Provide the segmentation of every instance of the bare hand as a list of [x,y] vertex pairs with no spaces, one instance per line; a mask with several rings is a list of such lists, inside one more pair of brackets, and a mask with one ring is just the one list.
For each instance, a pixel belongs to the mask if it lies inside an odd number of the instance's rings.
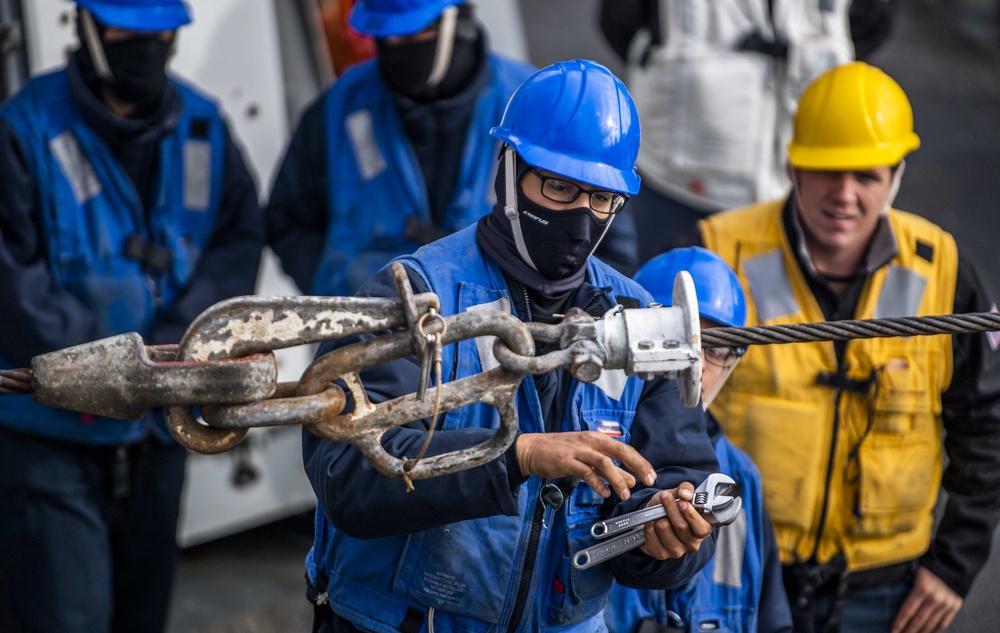
[[626,470],[615,465],[612,460],[618,460],[625,468],[639,475],[647,486],[655,483],[655,473],[651,465],[630,445],[594,431],[543,433],[524,433],[517,437],[516,452],[521,471],[525,475],[536,475],[550,479],[568,476],[578,476],[605,499],[610,496],[609,485],[623,501],[629,498],[629,488],[636,486],[636,479]]
[[32,393],[32,373],[30,369],[4,369],[0,371],[0,394],[8,394],[13,395],[28,394]]
[[694,496],[694,485],[686,482],[672,490],[662,491],[652,497],[646,507],[650,507],[660,504],[664,506],[666,517],[644,525],[645,542],[641,549],[648,555],[658,560],[677,559],[688,553],[697,552],[700,548],[702,541],[712,533],[712,527],[690,502]]
[[913,586],[898,612],[892,624],[891,633],[935,633],[944,629],[949,625],[963,604],[963,599],[932,572],[919,566]]

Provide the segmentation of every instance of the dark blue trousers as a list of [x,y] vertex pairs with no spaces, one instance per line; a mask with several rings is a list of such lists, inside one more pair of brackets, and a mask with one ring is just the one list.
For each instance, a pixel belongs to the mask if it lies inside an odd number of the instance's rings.
[[94,633],[157,632],[165,630],[177,560],[176,530],[187,449],[151,438],[129,446],[94,446],[74,444],[16,432],[0,427],[0,631],[16,633]]
[[[913,577],[908,577],[895,582],[866,588],[848,590],[847,597],[842,613],[840,630],[844,633],[888,633],[898,611],[912,587]],[[827,596],[821,596],[816,599],[816,631],[822,631],[832,607],[832,599]]]

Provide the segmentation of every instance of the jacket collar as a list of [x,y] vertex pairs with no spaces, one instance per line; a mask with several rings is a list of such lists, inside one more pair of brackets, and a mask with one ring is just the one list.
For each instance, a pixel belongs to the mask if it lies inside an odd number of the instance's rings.
[[79,109],[86,125],[112,147],[116,147],[126,142],[135,141],[154,141],[169,134],[176,128],[182,112],[183,105],[178,91],[172,83],[168,83],[161,107],[150,118],[140,119],[130,119],[119,116],[109,110],[97,96],[82,74],[77,59],[78,52],[71,57],[67,66],[67,80],[72,100]]

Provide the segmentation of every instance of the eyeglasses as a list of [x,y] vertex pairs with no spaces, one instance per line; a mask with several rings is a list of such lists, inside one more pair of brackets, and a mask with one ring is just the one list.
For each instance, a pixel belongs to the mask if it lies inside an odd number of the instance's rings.
[[628,198],[627,196],[615,192],[598,190],[586,190],[572,182],[561,178],[544,175],[534,168],[529,168],[530,172],[542,181],[541,192],[544,197],[552,201],[562,203],[571,203],[578,199],[581,193],[587,193],[589,197],[590,208],[596,213],[603,216],[612,216],[621,210]]
[[703,349],[706,361],[716,366],[728,369],[732,367],[743,357],[746,352],[746,347],[707,347]]

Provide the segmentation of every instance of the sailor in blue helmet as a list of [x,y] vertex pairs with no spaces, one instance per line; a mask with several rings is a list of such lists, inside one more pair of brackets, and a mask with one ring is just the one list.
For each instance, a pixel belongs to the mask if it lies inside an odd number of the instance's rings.
[[[214,101],[168,75],[166,67],[177,29],[191,21],[181,0],[77,0],[80,45],[64,68],[31,79],[0,111],[0,368],[25,367],[33,356],[123,332],[136,331],[150,344],[178,343],[188,324],[205,308],[227,297],[252,293],[265,234],[254,185]],[[10,396],[0,409],[0,630],[77,632],[158,631],[165,629],[177,553],[175,538],[186,451],[168,436],[159,410],[138,421],[111,420],[38,405],[27,396]]]
[[[719,530],[715,557],[699,574],[685,585],[666,591],[637,590],[617,585],[613,588],[605,616],[610,633],[697,633],[708,630],[754,633],[792,633],[792,620],[782,580],[782,572],[772,525],[764,507],[760,473],[748,455],[730,442],[716,418],[708,413],[708,430],[723,472],[733,477],[742,492],[743,511],[734,523]],[[699,246],[674,250],[655,257],[640,268],[635,278],[661,304],[671,306],[674,279],[681,270],[689,272],[694,282],[702,328],[744,326],[746,321],[746,299],[736,274],[718,255]],[[745,348],[703,348],[702,404],[706,411],[743,354]]]
[[[645,381],[610,370],[592,385],[575,381],[566,369],[524,378],[517,395],[520,434],[503,456],[480,467],[419,482],[409,494],[401,481],[380,475],[354,447],[304,434],[304,465],[319,501],[314,545],[306,560],[318,631],[484,632],[489,631],[603,631],[603,611],[614,578],[633,587],[664,588],[687,582],[710,558],[715,546],[711,527],[690,504],[695,485],[717,468],[702,410],[683,407],[675,382],[661,378]],[[495,179],[498,202],[478,223],[395,260],[403,264],[416,292],[437,292],[444,315],[485,308],[510,312],[522,320],[551,323],[574,306],[600,316],[619,305],[636,308],[650,302],[648,292],[591,255],[628,197],[640,187],[634,168],[640,127],[631,98],[618,78],[593,61],[559,62],[534,74],[515,92],[493,135],[506,143]],[[646,545],[584,572],[570,566],[571,554],[592,544],[589,528],[597,520],[658,503],[666,507],[667,517],[646,528]],[[479,404],[446,413],[432,437],[427,455],[481,443],[499,423],[495,409]],[[362,373],[370,400],[377,402],[416,390],[420,372],[418,361],[409,357]],[[496,365],[491,347],[469,340],[442,349],[442,374],[455,380]],[[413,457],[428,436],[429,420],[387,431],[381,443],[392,455]],[[395,296],[388,266],[361,287],[360,295]],[[566,500],[560,503],[540,492],[547,483],[558,487]]]
[[[499,120],[513,91],[534,69],[488,50],[485,33],[474,14],[473,5],[459,0],[359,0],[350,17],[352,27],[377,39],[377,58],[350,69],[305,111],[292,138],[272,189],[266,213],[270,245],[302,292],[324,295],[349,295],[391,259],[472,224],[489,211],[494,202],[493,181],[499,144],[488,133]],[[636,265],[634,225],[629,217],[609,242],[613,263],[629,271]]]

